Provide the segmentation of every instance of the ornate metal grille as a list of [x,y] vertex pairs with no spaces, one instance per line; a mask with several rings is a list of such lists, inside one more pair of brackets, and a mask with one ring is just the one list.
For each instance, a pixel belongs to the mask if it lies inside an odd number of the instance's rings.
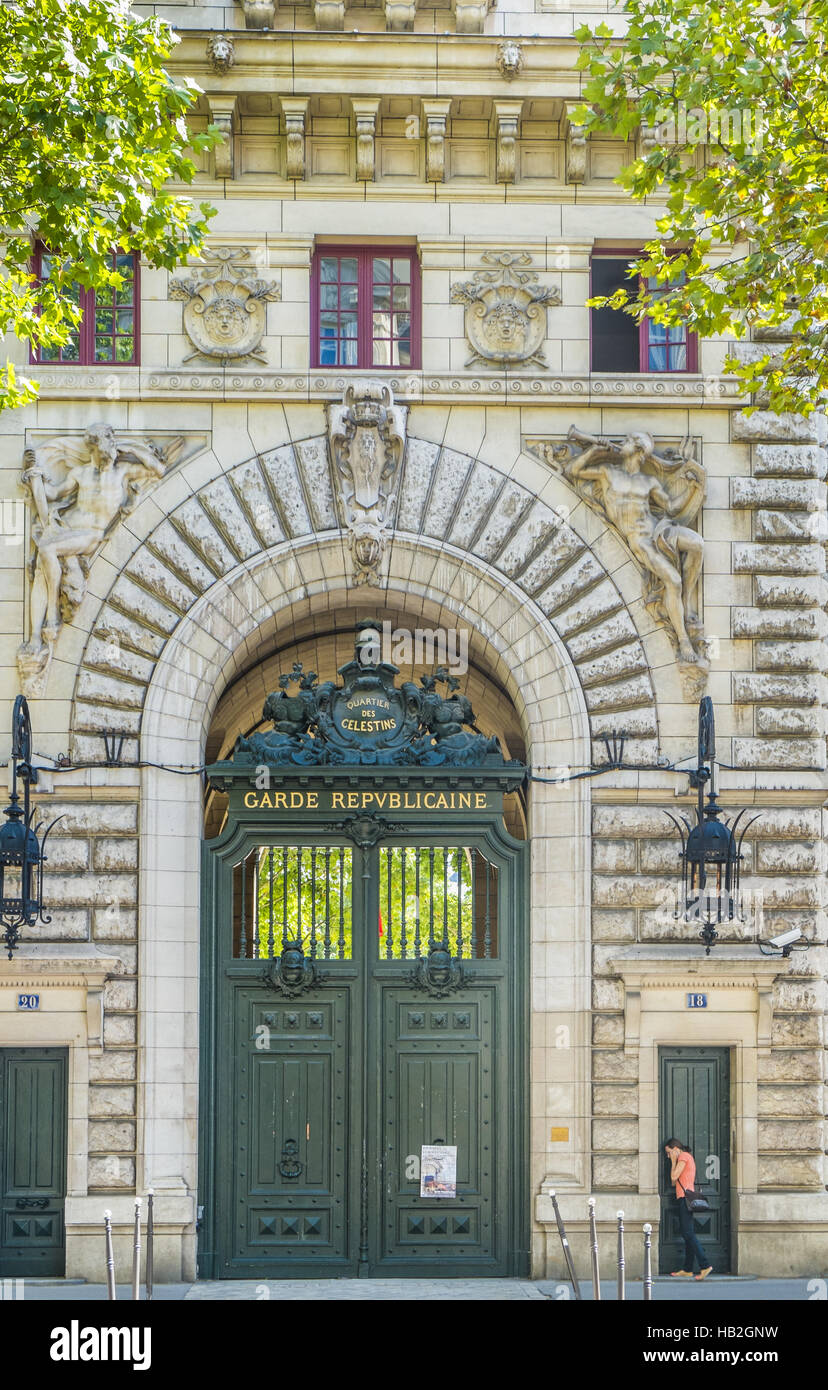
[[307,959],[350,960],[353,954],[353,925],[352,906],[353,850],[345,846],[270,846],[254,848],[233,870],[233,954],[235,958],[271,960],[281,956],[286,945],[298,943]]
[[456,959],[484,959],[498,956],[498,870],[478,849],[460,846],[398,846],[379,849],[379,954],[381,959],[421,959],[435,947],[443,947]]

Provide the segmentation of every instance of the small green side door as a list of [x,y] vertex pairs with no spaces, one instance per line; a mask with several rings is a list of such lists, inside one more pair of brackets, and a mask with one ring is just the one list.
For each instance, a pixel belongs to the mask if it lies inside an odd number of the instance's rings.
[[682,1268],[684,1244],[680,1234],[677,1202],[663,1145],[666,1139],[674,1137],[688,1144],[697,1164],[697,1179],[712,1210],[694,1218],[696,1233],[716,1273],[727,1273],[731,1270],[729,1103],[730,1056],[728,1048],[660,1048],[659,1053],[660,1089],[660,1123],[659,1146],[661,1213],[659,1269],[663,1274]]
[[67,1050],[51,1048],[0,1049],[0,1123],[3,1127],[0,1142],[0,1277],[63,1275],[65,1266],[64,1204],[66,1191],[67,1113]]

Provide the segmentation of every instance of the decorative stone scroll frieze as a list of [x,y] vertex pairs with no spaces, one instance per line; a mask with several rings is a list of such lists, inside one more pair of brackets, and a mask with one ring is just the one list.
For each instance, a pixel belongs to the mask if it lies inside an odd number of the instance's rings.
[[207,56],[213,72],[219,76],[225,76],[234,65],[235,61],[235,42],[232,35],[219,32],[214,32],[208,37],[206,46]]
[[496,181],[501,182],[514,182],[516,178],[518,130],[522,108],[522,101],[503,101],[495,100],[493,104],[496,124]]
[[567,183],[583,183],[586,178],[587,148],[587,137],[584,127],[576,122],[573,118],[574,113],[578,108],[579,103],[566,103],[567,124],[566,129],[566,166],[565,170]]
[[396,506],[400,467],[405,446],[408,407],[395,404],[390,388],[380,381],[360,381],[346,387],[341,405],[328,406],[329,435],[340,516],[347,532],[354,564],[354,585],[379,583],[379,571]]
[[309,98],[298,98],[282,96],[280,100],[286,128],[286,154],[285,177],[289,179],[301,180],[305,178],[305,153],[306,131],[305,124]]
[[689,524],[697,518],[705,497],[707,475],[693,456],[693,442],[686,438],[680,450],[668,449],[657,455],[652,436],[642,430],[618,440],[584,434],[573,426],[564,444],[537,439],[527,441],[527,450],[559,470],[580,496],[603,515],[630,550],[645,581],[643,601],[654,618],[667,626],[675,644],[687,698],[695,700],[704,688],[709,665],[697,606],[704,544],[700,535]]
[[255,30],[272,29],[274,25],[278,0],[239,0],[243,12],[246,28]]
[[378,99],[362,99],[352,98],[351,103],[355,120],[356,156],[356,179],[364,181],[373,181],[375,176],[375,151],[376,121],[380,103]]
[[214,169],[216,178],[234,178],[234,142],[237,99],[235,94],[210,94],[208,98],[211,123],[217,127],[223,136],[222,141],[214,147]]
[[423,99],[422,108],[425,126],[426,168],[426,180],[434,182],[443,181],[445,177],[445,145],[448,119],[451,106],[451,99]]
[[231,247],[215,247],[207,253],[203,264],[188,277],[172,278],[169,285],[170,298],[184,301],[183,327],[195,350],[184,361],[201,355],[208,358],[267,361],[261,346],[266,326],[266,302],[280,299],[280,286],[253,275],[250,250]]
[[58,436],[25,451],[22,481],[30,493],[35,517],[32,524],[33,572],[30,602],[31,629],[29,639],[17,652],[22,691],[30,697],[42,694],[54,646],[64,621],[70,620],[86,593],[88,563],[112,527],[135,506],[139,496],[161,478],[183,450],[184,438],[174,438],[161,448],[151,441],[116,434],[109,424],[92,424],[82,436]]
[[453,284],[450,302],[466,304],[465,329],[472,353],[465,366],[489,363],[501,365],[527,363],[546,366],[542,345],[546,336],[546,305],[560,303],[560,293],[556,287],[541,287],[529,253],[487,252],[481,257],[485,267],[477,271],[472,280]]

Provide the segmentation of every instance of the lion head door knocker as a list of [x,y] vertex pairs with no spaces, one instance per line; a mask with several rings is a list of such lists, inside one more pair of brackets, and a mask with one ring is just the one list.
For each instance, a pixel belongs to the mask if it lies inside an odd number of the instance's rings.
[[324,980],[325,976],[317,970],[315,963],[305,957],[300,940],[292,942],[285,942],[281,955],[270,962],[263,975],[264,982],[287,998],[296,998]]
[[283,1146],[279,1166],[279,1171],[284,1180],[294,1180],[298,1178],[305,1167],[298,1157],[299,1147],[297,1141],[293,1139],[286,1139]]
[[433,998],[443,998],[466,987],[474,977],[465,972],[462,963],[453,958],[445,942],[432,945],[427,957],[420,959],[409,978],[409,983],[427,991]]

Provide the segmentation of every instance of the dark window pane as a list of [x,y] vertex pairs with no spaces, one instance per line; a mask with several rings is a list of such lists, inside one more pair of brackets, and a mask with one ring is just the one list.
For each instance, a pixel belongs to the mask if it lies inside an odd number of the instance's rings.
[[341,364],[351,366],[357,365],[357,342],[354,340],[350,340],[341,344],[342,349]]
[[395,309],[399,309],[406,310],[410,309],[410,287],[407,285],[395,285],[393,289],[393,305]]
[[133,330],[133,311],[130,307],[129,309],[119,309],[116,316],[117,328],[117,333],[127,333],[131,334]]
[[340,279],[343,281],[353,282],[357,280],[357,259],[354,257],[343,257],[340,261]]
[[63,348],[61,352],[61,360],[66,361],[76,362],[80,360],[79,341],[77,335],[73,335],[72,339]]
[[320,260],[320,273],[322,282],[335,282],[337,278],[337,273],[338,261],[334,258],[325,257]]
[[345,284],[340,287],[340,304],[343,309],[357,310],[358,305],[358,288],[356,284]]
[[119,254],[115,257],[115,269],[126,279],[132,279],[134,272],[134,256],[130,253]]
[[340,324],[340,335],[345,338],[351,338],[356,339],[357,335],[357,315],[348,313],[341,315]]
[[666,327],[650,320],[648,324],[649,334],[649,341],[652,343],[660,343],[666,341],[668,336]]
[[117,340],[117,360],[123,362],[128,362],[132,360],[134,355],[134,338],[131,336],[123,336]]
[[389,258],[381,257],[374,257],[373,262],[373,282],[389,283],[391,276],[391,262]]
[[[638,372],[639,368],[639,329],[634,319],[620,310],[604,309],[591,309],[592,344],[592,371]],[[620,258],[595,258],[592,265],[592,296],[609,295],[622,286],[634,295],[636,287],[635,281],[626,278],[625,273],[629,260]]]
[[323,284],[320,288],[320,305],[321,309],[336,309],[338,305],[338,287],[334,284]]
[[133,304],[134,287],[131,281],[128,281],[115,292],[115,302],[122,305]]
[[393,361],[392,365],[399,366],[410,366],[411,362],[410,343],[408,337],[404,337],[394,343]]
[[334,312],[322,312],[320,315],[320,325],[321,329],[326,336],[335,336],[337,332],[338,322],[338,315]]
[[394,326],[393,330],[395,338],[400,338],[404,336],[410,336],[410,320],[408,314],[394,314]]
[[113,325],[113,315],[111,309],[97,308],[95,317],[97,333],[111,333]]
[[373,336],[377,338],[390,336],[390,314],[374,313],[372,317],[373,323]]
[[373,306],[374,310],[386,310],[390,309],[391,303],[391,291],[388,285],[375,284],[373,287]]
[[664,346],[656,345],[650,345],[648,355],[648,371],[665,371],[667,367],[667,350]]
[[389,348],[390,346],[387,341],[375,339],[373,343],[373,355],[372,359],[373,365],[384,366],[392,365]]
[[411,277],[411,264],[409,258],[395,258],[393,262],[393,276],[395,283],[410,283]]
[[670,370],[675,371],[687,371],[687,349],[686,344],[682,343],[670,348]]
[[336,340],[326,339],[320,340],[320,349],[319,356],[320,364],[324,366],[333,366],[337,365],[338,356]]
[[113,346],[111,338],[102,338],[96,337],[95,344],[95,361],[113,361]]

